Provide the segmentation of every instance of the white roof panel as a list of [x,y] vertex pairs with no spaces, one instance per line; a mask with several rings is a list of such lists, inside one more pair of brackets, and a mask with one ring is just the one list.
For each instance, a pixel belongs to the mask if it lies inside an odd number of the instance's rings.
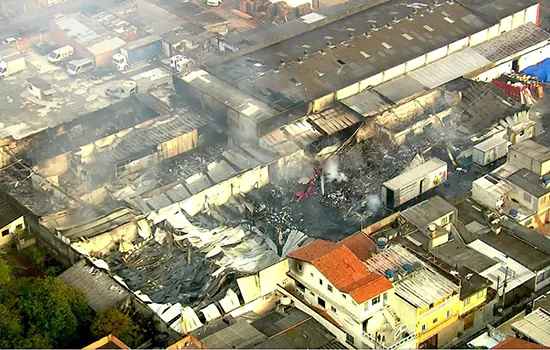
[[546,346],[550,346],[550,313],[542,308],[539,308],[522,319],[512,324],[512,329],[520,332],[539,344]]
[[409,73],[408,74],[425,86],[431,89],[435,88],[487,65],[491,63],[487,58],[470,48],[465,49],[448,56]]
[[486,152],[491,150],[503,144],[506,144],[507,142],[505,139],[500,136],[496,135],[496,136],[491,137],[475,145],[474,148],[483,152]]
[[437,158],[433,158],[410,170],[405,172],[394,178],[384,183],[383,186],[389,189],[395,190],[403,187],[409,184],[413,181],[422,177],[434,171],[443,166],[447,166],[447,163]]

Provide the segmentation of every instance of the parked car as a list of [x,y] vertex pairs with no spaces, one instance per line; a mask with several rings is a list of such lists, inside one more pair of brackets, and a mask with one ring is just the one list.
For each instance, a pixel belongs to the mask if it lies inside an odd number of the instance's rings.
[[58,48],[58,46],[54,44],[47,42],[37,42],[39,43],[35,43],[32,47],[36,53],[37,53],[42,56],[47,56],[51,53]]
[[22,39],[19,38],[17,37],[11,37],[4,39],[2,42],[2,44],[7,45],[13,44]]

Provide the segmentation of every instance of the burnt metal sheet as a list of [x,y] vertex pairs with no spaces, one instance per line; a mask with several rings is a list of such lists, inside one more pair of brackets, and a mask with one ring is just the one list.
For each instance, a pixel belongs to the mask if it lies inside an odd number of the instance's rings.
[[350,97],[341,101],[345,105],[356,112],[365,117],[378,113],[381,110],[385,109],[391,105],[390,101],[386,100],[375,91],[370,90],[366,90],[358,94]]
[[216,183],[223,181],[229,178],[236,173],[236,170],[231,167],[226,161],[222,160],[210,164],[208,167],[207,172],[211,179]]
[[431,89],[435,88],[471,72],[488,65],[492,62],[471,48],[467,48],[462,50],[409,73],[407,73],[421,84]]
[[178,202],[183,200],[191,196],[191,195],[182,184],[178,184],[166,192],[166,194],[172,202]]
[[158,210],[168,206],[172,204],[172,202],[168,197],[166,194],[163,193],[146,200],[147,205],[151,207],[154,210]]
[[186,180],[187,187],[188,187],[192,194],[195,194],[211,186],[210,182],[207,178],[203,173],[199,173],[194,175]]
[[395,103],[408,98],[429,90],[429,89],[417,80],[407,74],[402,76],[398,77],[380,85],[374,87],[374,90]]

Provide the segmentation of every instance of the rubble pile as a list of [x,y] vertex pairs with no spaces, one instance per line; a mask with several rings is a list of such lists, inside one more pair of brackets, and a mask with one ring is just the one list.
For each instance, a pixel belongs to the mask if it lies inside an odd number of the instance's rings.
[[226,149],[221,144],[217,144],[195,151],[188,153],[181,157],[178,157],[173,160],[163,163],[158,169],[159,175],[170,175],[174,180],[180,180],[185,179],[205,169],[207,165],[217,160]]

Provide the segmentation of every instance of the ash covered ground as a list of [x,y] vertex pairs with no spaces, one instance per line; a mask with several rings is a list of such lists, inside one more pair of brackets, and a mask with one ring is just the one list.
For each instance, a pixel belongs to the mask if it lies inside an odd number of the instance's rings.
[[421,153],[425,159],[436,157],[448,162],[450,171],[454,169],[447,153],[447,141],[460,138],[451,128],[440,128],[425,134],[414,137],[401,146],[396,146],[382,136],[377,136],[353,146],[331,159],[323,165],[324,189],[320,178],[314,182],[311,196],[298,202],[296,192],[308,188],[304,183],[309,180],[318,164],[303,162],[288,168],[278,175],[278,179],[267,186],[249,193],[245,197],[218,208],[219,212],[215,217],[218,223],[246,221],[254,225],[276,242],[280,248],[290,233],[295,230],[300,231],[311,237],[340,240],[389,214],[381,203],[380,194],[382,183],[400,174],[416,154]]

